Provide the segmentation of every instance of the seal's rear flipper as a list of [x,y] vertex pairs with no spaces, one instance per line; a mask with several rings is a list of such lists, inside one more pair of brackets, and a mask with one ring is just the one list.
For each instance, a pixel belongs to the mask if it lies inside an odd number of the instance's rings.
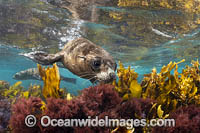
[[45,52],[41,51],[37,51],[33,52],[21,54],[19,54],[29,58],[30,59],[40,64],[45,65],[50,65],[56,62],[59,62],[63,57],[63,53],[61,52],[59,52],[55,54],[49,54]]

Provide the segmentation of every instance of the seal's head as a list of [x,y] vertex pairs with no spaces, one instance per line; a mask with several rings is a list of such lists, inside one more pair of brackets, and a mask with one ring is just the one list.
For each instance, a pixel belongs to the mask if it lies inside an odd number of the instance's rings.
[[117,65],[116,64],[113,58],[107,51],[88,40],[83,38],[79,38],[67,44],[65,48],[62,50],[70,54],[65,54],[63,59],[63,63],[70,71],[79,76],[83,78],[89,79],[92,83],[99,82],[107,83],[110,82],[116,78],[116,74],[115,73]]
[[115,71],[117,66],[115,62],[112,62],[114,61],[107,58],[97,56],[95,57],[91,59],[90,58],[89,65],[90,66],[92,73],[96,76],[94,76],[95,78],[90,82],[95,82],[95,80],[101,82],[107,83],[112,81],[116,78]]

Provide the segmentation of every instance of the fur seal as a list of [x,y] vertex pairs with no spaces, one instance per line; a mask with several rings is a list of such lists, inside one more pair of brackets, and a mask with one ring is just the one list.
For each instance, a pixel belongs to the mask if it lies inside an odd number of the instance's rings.
[[99,82],[102,83],[107,83],[113,81],[116,77],[115,70],[116,72],[117,65],[113,58],[109,53],[99,46],[84,38],[78,38],[76,39],[71,41],[67,43],[63,49],[59,52],[55,54],[49,54],[45,52],[39,51],[28,53],[22,54],[25,56],[31,59],[40,64],[44,65],[48,65],[52,64],[56,62],[61,62],[64,66],[66,68],[74,74],[80,76],[78,77],[84,78],[89,80],[93,83]]
[[[18,80],[31,80],[29,79],[34,80],[42,80],[42,78],[40,76],[39,72],[37,68],[31,68],[18,72],[17,73],[13,75],[13,79]],[[75,78],[71,78],[65,77],[61,75],[60,77],[63,81],[71,83],[76,84],[76,80]]]

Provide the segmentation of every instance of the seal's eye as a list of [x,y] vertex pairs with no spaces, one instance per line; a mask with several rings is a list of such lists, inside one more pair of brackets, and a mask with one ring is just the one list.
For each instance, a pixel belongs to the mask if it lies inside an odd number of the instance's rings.
[[93,64],[93,67],[97,69],[98,68],[101,66],[101,60],[94,60],[92,66]]

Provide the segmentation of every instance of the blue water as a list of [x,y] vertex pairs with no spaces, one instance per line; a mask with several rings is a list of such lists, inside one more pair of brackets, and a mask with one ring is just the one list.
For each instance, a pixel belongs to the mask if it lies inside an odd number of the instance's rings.
[[[4,80],[9,82],[11,85],[19,81],[12,78],[14,74],[20,71],[25,70],[29,68],[36,68],[37,64],[31,60],[30,60],[23,56],[19,55],[21,53],[25,51],[18,48],[10,47],[9,47],[5,45],[0,45],[0,80]],[[60,73],[64,76],[67,77],[75,78],[77,80],[76,84],[68,83],[64,81],[61,81],[61,88],[66,88],[69,92],[73,94],[77,94],[79,90],[83,90],[81,89],[86,88],[93,85],[88,80],[81,78],[73,74],[69,71],[68,70],[63,68],[59,68]],[[155,62],[158,64],[154,64],[148,65],[150,64],[146,61],[147,62],[140,61],[136,61],[138,62],[130,63],[124,63],[125,67],[128,67],[129,65],[133,66],[131,68],[133,69],[139,74],[138,81],[141,82],[144,74],[150,73],[152,69],[156,66],[156,68],[158,72],[160,71],[163,64],[168,64],[164,62]],[[31,85],[37,84],[42,85],[43,85],[43,81],[33,80],[22,80],[22,87],[27,88]],[[179,65],[179,72],[181,72],[181,69],[188,63],[186,62]],[[161,55],[156,57],[161,58]],[[159,60],[159,59],[157,60],[162,61],[161,59]]]
[[[0,45],[0,80],[4,80],[9,82],[11,85],[19,81],[12,78],[14,74],[20,71],[25,70],[29,68],[37,68],[37,64],[34,62],[18,54],[24,52],[23,50],[17,48],[9,47],[4,45]],[[77,81],[76,84],[69,83],[62,81],[60,87],[63,88],[67,88],[67,92],[68,91],[73,94],[77,94],[77,90],[79,90],[88,87],[92,85],[90,82],[90,81],[80,78],[70,72],[66,69],[60,68],[59,70],[62,75],[66,77],[76,78]],[[32,83],[32,85],[36,84],[43,85],[43,83],[42,81],[34,80],[24,80],[22,81],[22,85],[24,88],[28,88]]]

